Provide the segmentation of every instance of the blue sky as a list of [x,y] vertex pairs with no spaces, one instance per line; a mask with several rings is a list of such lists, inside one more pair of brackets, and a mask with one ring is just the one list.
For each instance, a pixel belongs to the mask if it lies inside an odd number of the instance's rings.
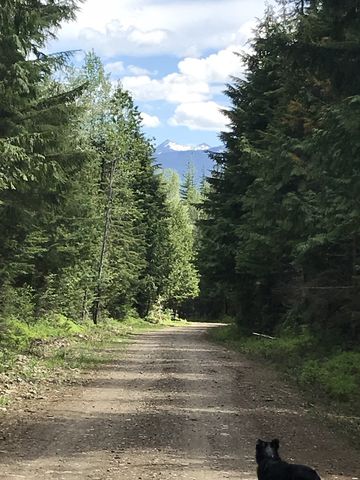
[[120,80],[125,88],[131,92],[142,114],[144,129],[148,136],[155,139],[156,145],[167,139],[184,144],[197,144],[205,142],[212,146],[219,144],[218,133],[226,127],[226,119],[220,111],[229,104],[223,92],[232,75],[241,77],[243,70],[241,59],[233,53],[246,51],[256,19],[262,17],[265,9],[265,0],[85,0],[81,5],[75,22],[64,24],[57,36],[57,40],[51,43],[49,47],[52,51],[79,49],[85,51],[93,50],[101,57],[106,69],[114,80]]

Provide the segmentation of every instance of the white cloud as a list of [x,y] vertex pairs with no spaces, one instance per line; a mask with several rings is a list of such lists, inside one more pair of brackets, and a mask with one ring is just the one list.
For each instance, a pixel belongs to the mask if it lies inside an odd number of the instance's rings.
[[121,79],[122,83],[125,89],[129,90],[137,101],[147,101],[164,100],[173,103],[194,102],[207,100],[210,96],[210,89],[208,83],[201,81],[197,81],[186,76],[176,73],[172,73],[159,80],[150,78],[150,76],[146,75],[132,77],[126,76]]
[[123,61],[117,61],[116,62],[112,62],[105,64],[104,68],[107,73],[110,73],[113,78],[118,78],[123,75],[128,74],[136,76],[148,75],[151,73],[147,69],[133,65],[129,65],[125,66]]
[[231,76],[238,76],[242,75],[244,69],[242,60],[235,53],[242,53],[244,50],[241,45],[232,45],[220,51],[203,58],[186,58],[178,63],[179,72],[188,77],[196,78],[197,81],[203,81],[211,83],[224,83],[228,81]]
[[164,42],[167,38],[168,34],[165,30],[158,30],[142,31],[134,28],[128,36],[128,40],[136,44],[141,45],[159,45]]
[[150,115],[144,112],[141,112],[140,117],[141,115],[143,125],[146,127],[151,128],[155,128],[159,126],[160,126],[161,123],[158,117]]
[[129,65],[127,68],[127,71],[133,75],[139,76],[140,75],[149,75],[150,73],[147,69],[137,66],[133,65]]
[[231,44],[237,43],[244,44],[248,37],[252,19],[263,16],[265,0],[190,0],[186,1],[180,0],[165,1],[155,0],[100,0],[87,0],[81,6],[75,22],[65,23],[59,34],[59,40],[54,48],[61,49],[81,49],[88,50],[95,48],[98,54],[110,57],[121,55],[153,55],[170,54],[180,56],[199,56],[209,49],[222,49]]
[[172,126],[185,126],[192,130],[206,130],[215,131],[224,130],[228,121],[226,117],[221,111],[221,106],[214,101],[215,96],[221,93],[224,89],[224,84],[229,81],[231,76],[242,76],[244,69],[244,65],[240,57],[234,53],[241,50],[239,45],[232,45],[227,48],[203,58],[188,57],[180,61],[178,65],[178,72],[167,75],[160,79],[153,79],[150,75],[124,76],[121,80],[123,86],[132,93],[136,101],[144,101],[148,102],[161,100],[178,105],[168,123]]
[[[171,55],[179,58],[178,68],[174,72],[159,78],[154,78],[155,74],[136,64],[141,60],[131,60],[135,65],[127,65],[122,61],[116,61],[106,64],[105,69],[112,74],[113,80],[120,79],[123,86],[131,92],[137,102],[149,102],[146,107],[143,103],[142,108],[151,113],[151,102],[156,101],[168,102],[175,105],[175,112],[168,122],[173,126],[185,126],[193,130],[224,130],[227,120],[220,110],[220,105],[216,102],[231,76],[242,76],[244,70],[243,61],[233,53],[248,50],[247,42],[256,23],[253,18],[262,16],[266,0],[100,0],[86,0],[81,5],[76,22],[65,24],[59,34],[59,40],[51,45],[52,50],[80,49],[87,50],[94,48],[103,59],[117,59],[123,55],[127,57],[135,57]],[[144,125],[151,127],[159,126],[160,122],[158,116],[143,112],[142,116]],[[204,52],[216,52],[204,57]]]
[[217,131],[224,130],[229,121],[225,115],[221,111],[222,107],[214,101],[210,101],[206,102],[199,102],[182,104],[177,107],[173,116],[169,120],[169,124],[172,126],[184,126],[192,130],[200,130]]
[[116,61],[118,62],[114,62],[106,64],[104,68],[107,73],[110,73],[116,76],[125,72],[125,67],[123,62],[121,61]]
[[[227,48],[203,58],[194,58],[189,57],[179,62],[178,66],[179,72],[175,72],[165,76],[161,79],[154,79],[149,75],[144,75],[124,76],[121,80],[124,87],[129,90],[137,101],[147,101],[164,100],[171,103],[187,103],[202,102],[211,100],[213,95],[220,93],[224,88],[224,84],[229,81],[231,76],[240,76],[243,74],[244,66],[241,58],[234,53],[241,50],[238,45],[232,45]],[[133,72],[138,71],[133,68]]]
[[141,30],[132,25],[128,27],[115,19],[105,25],[103,30],[90,27],[85,27],[76,32],[65,34],[68,29],[63,29],[56,44],[60,44],[63,49],[70,49],[79,48],[85,50],[90,50],[95,49],[97,54],[107,57],[115,57],[119,55],[150,55],[159,50],[159,53],[168,49],[162,46],[167,44],[168,31],[162,30]]

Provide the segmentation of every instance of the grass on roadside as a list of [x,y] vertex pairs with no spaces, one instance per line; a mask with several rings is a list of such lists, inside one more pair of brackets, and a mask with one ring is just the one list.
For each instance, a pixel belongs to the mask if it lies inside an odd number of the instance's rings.
[[0,396],[0,408],[2,408],[6,407],[9,403],[9,398],[6,396]]
[[5,408],[12,401],[12,397],[18,395],[17,390],[36,390],[36,385],[51,383],[62,383],[74,380],[81,372],[93,369],[112,362],[119,354],[119,350],[128,344],[132,336],[142,332],[162,328],[166,326],[175,326],[187,324],[183,321],[171,321],[167,318],[159,318],[156,324],[143,320],[133,314],[121,321],[105,319],[97,325],[90,322],[79,324],[61,315],[51,315],[36,322],[28,324],[17,319],[8,319],[1,335],[0,364],[0,408]]
[[358,404],[358,400],[360,396],[360,351],[344,351],[338,346],[325,345],[321,339],[317,338],[306,329],[298,335],[288,333],[273,339],[245,335],[236,325],[232,324],[217,329],[213,329],[210,334],[213,340],[224,343],[231,348],[256,357],[265,359],[287,373],[290,377],[303,387],[313,392],[317,391],[329,400],[346,404],[350,409]]

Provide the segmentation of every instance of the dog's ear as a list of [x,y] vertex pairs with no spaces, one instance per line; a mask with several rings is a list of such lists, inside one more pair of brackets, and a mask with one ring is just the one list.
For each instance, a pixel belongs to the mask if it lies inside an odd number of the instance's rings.
[[278,450],[280,445],[280,443],[278,439],[273,439],[270,444],[275,450]]
[[258,439],[256,443],[256,446],[260,447],[261,445],[262,447],[265,442],[263,440],[259,439]]

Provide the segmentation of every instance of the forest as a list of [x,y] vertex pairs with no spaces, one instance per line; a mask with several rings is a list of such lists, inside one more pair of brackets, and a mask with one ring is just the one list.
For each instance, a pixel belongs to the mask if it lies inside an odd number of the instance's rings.
[[198,294],[198,275],[193,262],[193,228],[186,198],[189,192],[184,186],[181,197],[177,175],[160,175],[152,161],[153,147],[141,132],[141,118],[132,98],[120,85],[113,86],[98,57],[92,52],[87,54],[82,68],[71,67],[68,53],[45,55],[41,51],[54,28],[63,20],[75,15],[75,2],[35,2],[30,15],[27,3],[9,0],[1,13],[1,24],[8,26],[1,36],[1,188],[0,197],[1,313],[2,323],[9,328],[16,322],[36,322],[40,319],[58,314],[76,321],[90,319],[96,324],[102,315],[121,319],[133,308],[143,317],[149,316],[159,303],[176,311],[183,300]]
[[0,311],[2,347],[16,350],[21,343],[18,339],[25,326],[59,322],[59,318],[96,324],[109,317],[120,321],[130,314],[156,321],[156,316],[219,319],[230,316],[243,331],[273,334],[291,331],[293,335],[308,334],[345,350],[356,350],[360,336],[360,170],[360,9],[359,0],[282,0],[279,11],[270,8],[259,22],[248,54],[239,54],[247,69],[244,78],[236,78],[227,86],[229,129],[220,134],[226,151],[214,155],[215,166],[211,176],[196,186],[192,169],[181,181],[175,173],[162,173],[154,163],[152,142],[143,135],[140,114],[130,94],[108,77],[96,52],[87,52],[83,66],[74,67],[71,52],[44,54],[47,40],[53,38],[61,22],[76,17],[78,1],[4,0],[0,15]]
[[209,181],[210,187],[203,204],[199,266],[201,277],[201,308],[207,312],[236,316],[241,324],[271,332],[280,325],[308,325],[322,335],[340,336],[350,344],[356,344],[360,334],[360,307],[359,194],[360,190],[359,135],[360,92],[357,78],[360,66],[360,20],[359,1],[314,1],[283,2],[283,14],[275,17],[270,10],[259,25],[252,44],[252,52],[246,56],[247,74],[244,79],[236,79],[226,90],[233,106],[228,113],[231,123],[230,130],[221,134],[227,151],[216,156],[217,167]]

